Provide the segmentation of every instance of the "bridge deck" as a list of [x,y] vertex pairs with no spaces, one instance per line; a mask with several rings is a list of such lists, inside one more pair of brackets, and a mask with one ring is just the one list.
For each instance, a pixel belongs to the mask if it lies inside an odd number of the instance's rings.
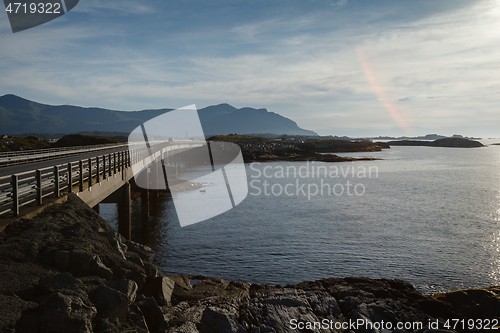
[[0,177],[9,176],[13,174],[26,172],[38,169],[41,169],[53,166],[59,164],[66,164],[66,163],[95,157],[112,153],[117,152],[128,150],[128,147],[122,147],[120,148],[114,148],[96,151],[84,153],[77,156],[69,156],[57,158],[49,160],[39,161],[26,164],[7,166],[0,167]]
[[72,156],[54,160],[35,162],[31,164],[0,168],[0,218],[20,216],[20,208],[27,206],[42,206],[50,198],[59,198],[63,192],[74,192],[91,207],[96,205],[118,190],[134,176],[132,169],[142,169],[158,158],[162,158],[164,153],[171,156],[177,150],[202,146],[203,142],[190,141],[186,142],[161,142],[150,147],[130,148],[113,148],[104,152],[101,147],[98,151],[83,154],[76,157]]

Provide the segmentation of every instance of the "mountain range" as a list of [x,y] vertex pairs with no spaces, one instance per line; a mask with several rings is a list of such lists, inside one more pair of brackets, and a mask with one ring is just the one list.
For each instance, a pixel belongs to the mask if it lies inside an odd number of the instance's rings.
[[[38,103],[13,95],[9,94],[0,97],[0,133],[5,134],[38,133],[73,133],[98,131],[103,132],[130,132],[144,122],[173,109],[161,109],[137,111],[119,111],[93,107],[89,108],[69,105],[61,105],[57,106]],[[238,109],[228,104],[219,104],[198,110],[199,117],[205,134],[208,135],[237,133],[242,134],[256,134],[263,133],[316,136],[315,132],[301,128],[293,121],[274,112],[270,112],[265,109],[243,108]]]

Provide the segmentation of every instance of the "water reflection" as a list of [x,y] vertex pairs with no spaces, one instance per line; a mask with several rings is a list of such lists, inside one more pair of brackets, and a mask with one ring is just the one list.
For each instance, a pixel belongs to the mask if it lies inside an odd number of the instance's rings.
[[[153,199],[150,200],[150,208],[149,217],[143,218],[141,211],[141,201],[140,196],[131,199],[131,214],[132,240],[139,243],[149,245],[157,254],[161,248],[168,247],[169,233],[171,229],[180,227],[175,211],[173,201],[170,195],[164,194],[160,194],[157,200]],[[117,204],[101,204],[101,216],[116,230],[118,230],[118,213]]]
[[131,203],[132,215],[132,240],[139,243],[148,245],[157,253],[160,245],[168,245],[168,234],[171,229],[179,226],[175,212],[173,201],[170,195],[160,194],[157,200],[153,199],[150,200],[150,213],[147,219],[142,219],[141,208],[141,202],[140,198],[134,198]]

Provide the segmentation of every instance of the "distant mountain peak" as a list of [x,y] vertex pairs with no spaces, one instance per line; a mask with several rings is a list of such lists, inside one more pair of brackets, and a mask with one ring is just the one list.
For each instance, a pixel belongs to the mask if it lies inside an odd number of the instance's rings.
[[[13,94],[5,94],[7,95],[0,96],[0,107],[3,107],[15,109],[26,109],[32,107],[31,103],[35,103],[31,101],[18,96]],[[42,104],[37,103],[35,104],[40,105],[44,105]]]
[[237,110],[237,108],[231,105],[226,103],[221,103],[223,104],[214,105],[206,107],[202,109],[200,109],[200,111],[203,110],[207,112],[232,112],[236,110]]
[[257,109],[246,107],[238,109],[226,103],[207,107],[199,110],[199,114],[205,135],[212,135],[236,133],[239,134],[253,134],[266,133],[279,134],[317,136],[318,134],[314,132],[300,128],[297,123],[290,119],[273,112],[270,112],[264,108]]
[[0,100],[8,98],[15,98],[24,99],[16,95],[12,94],[6,94],[2,96],[0,96]]
[[24,101],[29,101],[25,99],[13,94],[5,94],[7,95],[0,96],[0,101],[3,102]]

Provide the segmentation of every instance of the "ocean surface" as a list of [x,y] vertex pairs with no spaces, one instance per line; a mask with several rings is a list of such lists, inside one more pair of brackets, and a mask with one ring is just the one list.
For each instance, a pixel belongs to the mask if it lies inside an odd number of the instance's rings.
[[[362,276],[374,278],[396,278],[408,280],[424,293],[434,293],[458,288],[481,287],[500,284],[500,145],[473,149],[422,147],[397,147],[373,153],[345,153],[337,155],[359,157],[375,157],[383,160],[335,163],[277,162],[246,165],[249,193],[246,199],[232,210],[205,221],[180,228],[172,198],[163,196],[147,221],[140,220],[140,198],[132,199],[133,219],[133,239],[151,246],[156,253],[155,263],[166,273],[216,276],[224,279],[283,285],[331,277]],[[116,226],[116,204],[101,204],[101,214],[111,225]]]

